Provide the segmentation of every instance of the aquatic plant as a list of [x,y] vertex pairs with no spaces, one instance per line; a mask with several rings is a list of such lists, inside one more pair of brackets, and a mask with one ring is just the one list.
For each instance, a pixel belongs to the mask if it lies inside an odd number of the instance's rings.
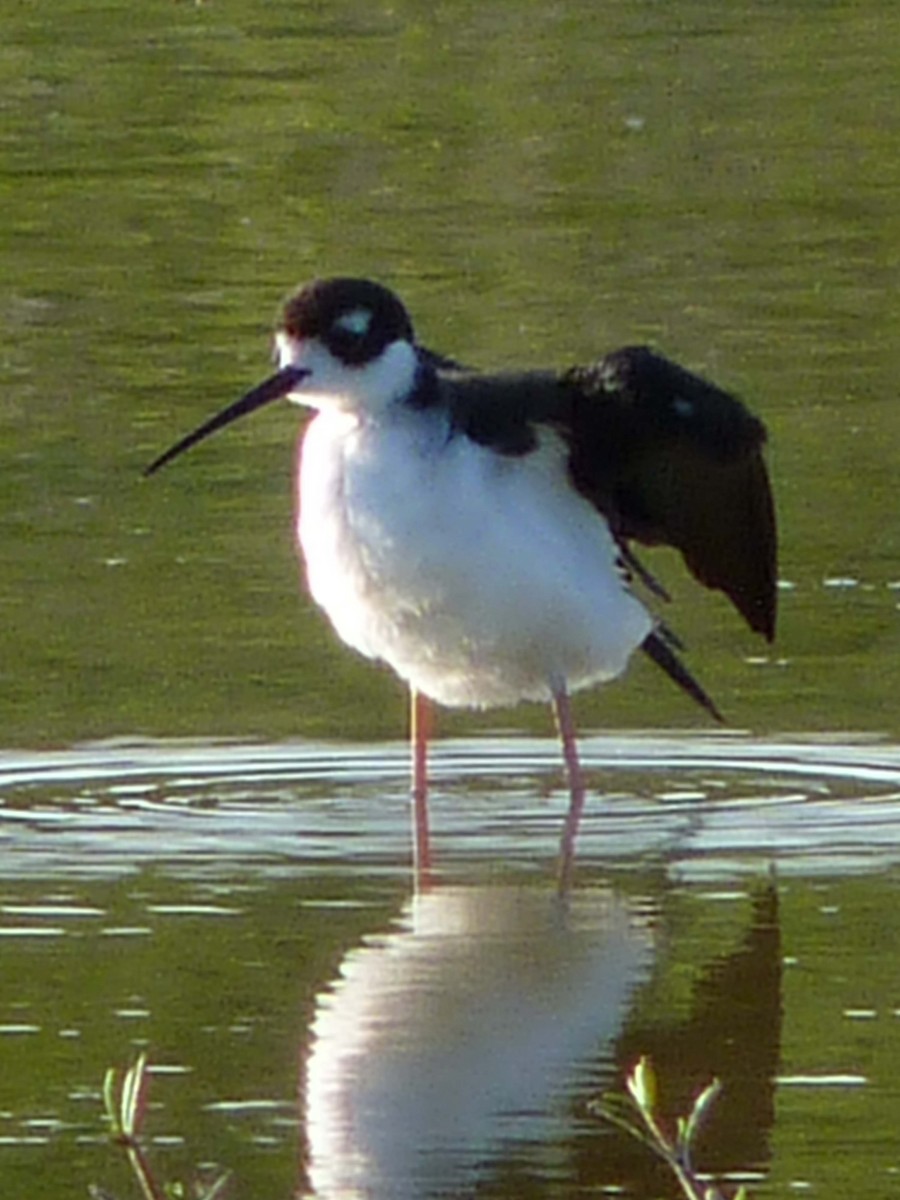
[[661,1123],[658,1110],[658,1082],[651,1060],[643,1055],[626,1080],[626,1094],[609,1093],[591,1105],[592,1111],[645,1145],[668,1165],[688,1200],[750,1200],[746,1189],[741,1185],[729,1199],[717,1186],[697,1175],[693,1162],[693,1147],[697,1135],[721,1091],[721,1082],[716,1078],[698,1094],[689,1113],[676,1118],[674,1133],[667,1132]]
[[[104,1076],[103,1096],[106,1115],[114,1142],[124,1148],[144,1200],[170,1200],[192,1194],[199,1200],[222,1200],[231,1172],[223,1172],[207,1188],[189,1190],[177,1183],[158,1184],[139,1139],[148,1105],[149,1087],[148,1059],[146,1052],[141,1052],[133,1065],[123,1073],[111,1066]],[[93,1184],[90,1189],[92,1200],[116,1200],[111,1194]]]

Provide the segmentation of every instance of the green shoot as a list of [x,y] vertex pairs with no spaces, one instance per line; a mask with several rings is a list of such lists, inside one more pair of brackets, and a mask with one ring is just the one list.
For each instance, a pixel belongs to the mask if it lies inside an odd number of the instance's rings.
[[[674,1137],[665,1131],[658,1118],[658,1087],[656,1073],[649,1058],[643,1055],[626,1080],[627,1096],[610,1094],[591,1107],[605,1120],[626,1132],[649,1148],[669,1166],[676,1178],[687,1200],[728,1200],[719,1188],[697,1177],[693,1164],[693,1148],[697,1135],[721,1091],[721,1083],[714,1079],[697,1097],[688,1116],[677,1118]],[[750,1200],[746,1189],[741,1185],[729,1200]]]

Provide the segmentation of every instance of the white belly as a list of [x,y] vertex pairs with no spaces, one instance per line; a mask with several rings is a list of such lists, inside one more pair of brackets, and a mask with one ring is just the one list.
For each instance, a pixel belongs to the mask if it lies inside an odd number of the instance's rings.
[[543,434],[541,450],[523,457],[501,457],[459,435],[449,439],[443,418],[399,409],[389,418],[367,425],[347,413],[320,412],[309,425],[301,450],[298,530],[313,598],[326,610],[340,638],[366,656],[384,660],[414,688],[444,705],[485,707],[550,697],[553,686],[565,685],[570,691],[618,675],[653,626],[649,614],[625,586],[615,565],[616,548],[604,520],[567,483],[562,443],[552,433]]

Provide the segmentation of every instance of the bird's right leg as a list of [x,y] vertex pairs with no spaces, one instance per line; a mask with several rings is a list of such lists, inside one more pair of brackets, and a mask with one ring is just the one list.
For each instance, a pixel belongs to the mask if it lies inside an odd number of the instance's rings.
[[428,744],[431,722],[431,705],[427,698],[412,687],[410,693],[410,729],[412,760],[412,829],[414,852],[414,873],[417,888],[424,889],[430,885],[431,860],[428,806],[428,781],[427,770]]

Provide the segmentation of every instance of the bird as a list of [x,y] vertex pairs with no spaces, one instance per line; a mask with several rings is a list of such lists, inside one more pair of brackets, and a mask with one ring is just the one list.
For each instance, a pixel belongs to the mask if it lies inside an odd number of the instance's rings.
[[312,597],[327,615],[340,639],[367,658],[388,664],[409,687],[414,868],[424,886],[431,874],[427,753],[434,705],[483,709],[535,700],[552,704],[570,797],[559,846],[559,890],[569,889],[586,790],[570,699],[573,692],[619,677],[639,649],[715,720],[723,720],[717,706],[681,659],[682,644],[654,610],[669,594],[637,556],[635,546],[674,546],[699,584],[724,593],[750,628],[771,642],[776,632],[778,529],[766,455],[767,429],[740,399],[643,344],[624,346],[582,366],[481,372],[420,343],[406,306],[390,288],[369,278],[321,277],[297,288],[284,302],[274,335],[277,371],[162,452],[144,471],[148,476],[218,430],[282,397],[314,411],[301,436],[298,454],[296,532]]

